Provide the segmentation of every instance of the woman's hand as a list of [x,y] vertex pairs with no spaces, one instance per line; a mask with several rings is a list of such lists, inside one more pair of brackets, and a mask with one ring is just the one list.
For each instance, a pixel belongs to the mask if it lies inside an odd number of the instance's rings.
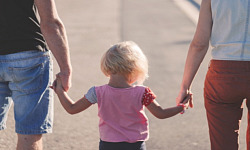
[[193,107],[193,95],[190,90],[181,90],[179,93],[178,97],[176,99],[176,103],[177,105],[181,103],[185,104],[186,106],[187,104],[187,108],[189,105],[192,109]]

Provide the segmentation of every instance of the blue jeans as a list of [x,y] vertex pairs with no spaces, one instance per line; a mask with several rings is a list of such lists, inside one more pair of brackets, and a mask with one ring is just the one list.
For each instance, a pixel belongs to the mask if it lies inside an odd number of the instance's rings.
[[135,143],[119,142],[107,142],[100,140],[99,146],[99,150],[146,150],[146,146],[145,141],[140,141]]
[[33,51],[27,51],[18,53],[6,55],[0,55],[0,129],[5,129],[6,127],[7,114],[12,103],[13,100],[14,104],[15,126],[17,134],[39,134],[48,133],[52,132],[53,116],[53,91],[49,87],[52,83],[53,78],[52,69],[52,63],[49,51],[45,52]]

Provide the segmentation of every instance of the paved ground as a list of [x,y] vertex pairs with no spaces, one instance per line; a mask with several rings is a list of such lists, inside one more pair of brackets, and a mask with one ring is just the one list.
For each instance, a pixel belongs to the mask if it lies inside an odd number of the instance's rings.
[[[104,51],[109,48],[112,44],[125,40],[132,40],[138,43],[148,57],[150,66],[149,70],[150,78],[144,83],[154,91],[160,104],[164,107],[174,106],[176,97],[178,92],[182,76],[183,68],[189,44],[193,36],[195,29],[195,24],[174,4],[172,0],[122,0],[80,0],[68,1],[56,0],[59,13],[66,27],[71,49],[71,56],[74,70],[73,75],[73,86],[69,93],[73,99],[81,98],[83,95],[91,86],[105,84],[107,80],[100,70],[99,65],[100,58]],[[169,119],[161,120],[155,118],[147,111],[148,116],[150,120],[150,138],[147,142],[147,146],[148,150],[179,150],[183,149],[188,150],[209,150],[209,141],[205,110],[203,106],[203,84],[207,67],[210,57],[206,57],[197,75],[193,85],[193,89],[195,104],[195,108],[187,111],[184,115],[178,115]],[[98,130],[97,106],[95,105],[84,112],[73,116],[69,115],[64,111],[56,98],[55,101],[55,115],[54,134],[49,134],[44,136],[44,150],[97,150],[99,141]],[[0,150],[11,150],[15,149],[16,135],[14,134],[13,113],[9,112],[8,129],[0,133]],[[240,136],[241,150],[245,149],[244,131]],[[243,116],[242,127],[243,131],[246,129],[246,116]],[[55,62],[55,73],[59,70]]]

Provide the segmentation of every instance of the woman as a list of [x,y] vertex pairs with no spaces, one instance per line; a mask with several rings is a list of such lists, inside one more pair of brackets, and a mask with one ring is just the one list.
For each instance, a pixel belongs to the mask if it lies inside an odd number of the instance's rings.
[[[209,47],[209,40],[211,41],[212,49],[212,59],[209,66],[205,81],[204,96],[208,122],[211,145],[211,150],[237,150],[239,147],[238,141],[239,133],[239,125],[242,115],[242,104],[244,99],[246,99],[248,110],[248,124],[250,122],[249,113],[250,104],[249,100],[250,96],[250,20],[250,0],[203,0],[201,6],[199,19],[196,32],[190,46],[186,61],[183,78],[179,94],[176,100],[178,105],[191,90],[191,84],[196,73]],[[247,149],[250,150],[250,125],[248,125],[247,136]],[[193,107],[192,102],[189,107]]]

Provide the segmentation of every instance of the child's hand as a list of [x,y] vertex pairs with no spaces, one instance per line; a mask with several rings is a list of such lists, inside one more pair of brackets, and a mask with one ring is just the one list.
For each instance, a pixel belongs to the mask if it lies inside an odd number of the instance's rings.
[[185,98],[181,103],[184,104],[186,109],[189,107],[190,103],[192,103],[193,95],[192,93],[188,93],[188,94]]
[[61,80],[59,76],[60,75],[56,75],[56,79],[54,81],[52,87],[51,85],[52,90],[53,88],[55,92],[57,95],[59,92],[63,92],[64,91]]

